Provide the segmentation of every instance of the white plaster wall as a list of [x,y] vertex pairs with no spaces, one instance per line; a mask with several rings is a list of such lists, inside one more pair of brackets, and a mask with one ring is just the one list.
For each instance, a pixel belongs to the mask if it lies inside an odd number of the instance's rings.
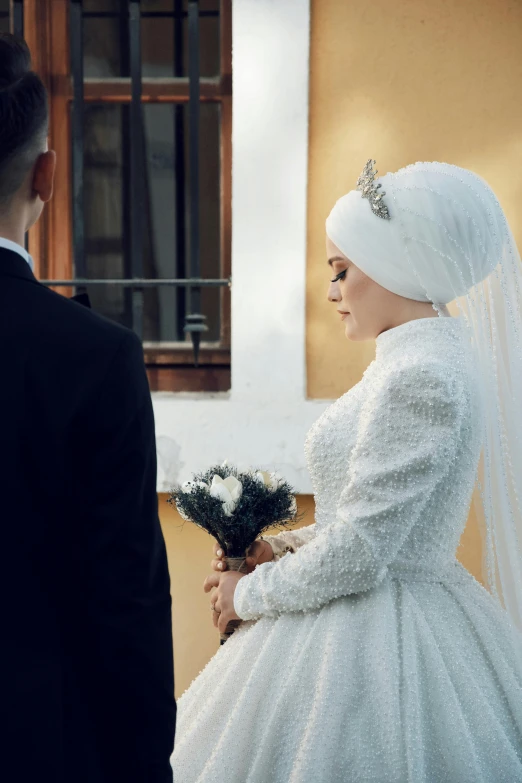
[[279,470],[301,494],[312,492],[302,449],[307,430],[325,408],[327,403],[306,400],[305,334],[306,229],[308,123],[308,90],[310,15],[309,0],[233,0],[233,172],[232,243],[232,391],[226,394],[177,394],[157,393],[153,395],[158,443],[158,491],[168,491],[174,483],[225,459],[243,467],[254,465]]

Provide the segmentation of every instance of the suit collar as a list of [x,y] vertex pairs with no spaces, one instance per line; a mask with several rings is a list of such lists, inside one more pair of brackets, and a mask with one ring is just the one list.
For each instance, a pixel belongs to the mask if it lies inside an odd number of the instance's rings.
[[[2,278],[19,278],[33,283],[40,286],[41,285],[35,276],[26,260],[16,251],[12,251],[0,246],[0,286]],[[91,309],[91,305],[87,292],[70,297],[70,300]]]
[[32,271],[34,271],[34,262],[32,258],[29,254],[27,250],[21,245],[13,241],[0,236],[0,248],[4,248],[8,250],[15,252],[22,256],[29,265]]
[[7,277],[14,277],[23,279],[36,283],[37,281],[27,261],[18,251],[14,251],[5,247],[0,246],[0,279]]

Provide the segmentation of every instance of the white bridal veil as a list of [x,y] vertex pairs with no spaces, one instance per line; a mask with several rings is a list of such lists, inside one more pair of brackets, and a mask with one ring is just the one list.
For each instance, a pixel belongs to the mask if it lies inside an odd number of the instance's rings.
[[355,190],[342,197],[335,205],[326,222],[327,234],[337,247],[369,276],[388,290],[411,299],[432,302],[439,315],[445,314],[442,306],[454,300],[469,334],[478,368],[485,414],[483,452],[479,467],[476,508],[484,544],[485,560],[484,578],[490,591],[505,607],[514,624],[522,630],[522,270],[519,252],[499,201],[486,182],[470,171],[444,163],[417,163],[377,179],[369,160]]

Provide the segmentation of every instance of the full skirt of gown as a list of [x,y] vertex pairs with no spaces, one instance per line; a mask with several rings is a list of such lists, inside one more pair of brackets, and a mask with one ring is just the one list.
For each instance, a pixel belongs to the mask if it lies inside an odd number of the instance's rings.
[[244,623],[219,651],[180,699],[176,747],[172,758],[175,783],[424,783],[522,783],[522,637],[489,593],[461,566],[455,578],[444,583],[388,578],[368,592],[338,599],[316,611],[291,613]]

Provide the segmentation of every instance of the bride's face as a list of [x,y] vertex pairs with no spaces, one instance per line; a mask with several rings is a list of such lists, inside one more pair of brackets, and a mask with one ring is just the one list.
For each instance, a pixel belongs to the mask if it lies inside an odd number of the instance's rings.
[[332,241],[327,237],[326,245],[327,257],[330,268],[331,280],[328,292],[328,300],[334,304],[345,327],[346,338],[355,341],[375,339],[384,329],[389,328],[388,320],[393,307],[394,294],[385,289],[370,278],[342,253]]

